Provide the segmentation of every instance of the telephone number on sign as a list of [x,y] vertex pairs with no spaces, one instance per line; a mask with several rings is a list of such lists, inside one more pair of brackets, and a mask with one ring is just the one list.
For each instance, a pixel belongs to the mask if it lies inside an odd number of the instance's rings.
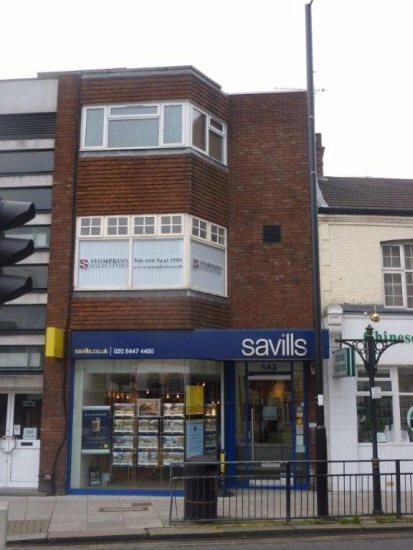
[[116,355],[122,355],[126,354],[131,355],[152,355],[156,352],[154,348],[114,348],[113,350],[113,354]]

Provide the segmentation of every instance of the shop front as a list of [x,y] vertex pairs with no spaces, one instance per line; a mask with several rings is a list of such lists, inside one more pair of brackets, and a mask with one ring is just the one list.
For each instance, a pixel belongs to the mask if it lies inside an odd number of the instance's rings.
[[[308,399],[307,380],[312,357],[313,335],[311,330],[228,330],[163,331],[73,332],[72,337],[72,363],[68,492],[74,493],[107,492],[133,492],[161,494],[169,489],[170,464],[184,462],[194,457],[211,456],[217,459],[225,452],[226,460],[240,463],[267,462],[308,459]],[[324,356],[328,356],[328,336],[324,333]]]
[[[334,334],[334,338],[360,339],[365,337],[366,326],[370,323],[373,327],[373,337],[378,341],[387,339],[402,342],[387,349],[380,358],[375,376],[377,437],[379,458],[385,460],[410,460],[412,456],[413,442],[413,426],[409,419],[413,409],[413,342],[412,319],[407,313],[380,313],[380,321],[375,323],[361,314],[343,311],[341,307],[334,304],[328,307],[328,319],[330,334]],[[353,372],[345,374],[335,372],[332,360],[328,373],[326,388],[328,392],[328,406],[326,412],[328,427],[329,456],[331,460],[370,461],[372,456],[372,429],[370,417],[370,400],[368,375],[360,359],[356,354],[356,367]],[[367,468],[366,463],[355,463],[360,472]],[[382,469],[391,468],[393,464],[383,462]]]

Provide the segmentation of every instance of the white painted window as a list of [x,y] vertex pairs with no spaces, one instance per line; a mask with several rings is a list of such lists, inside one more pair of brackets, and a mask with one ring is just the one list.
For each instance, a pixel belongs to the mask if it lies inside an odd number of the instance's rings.
[[117,215],[78,218],[77,231],[75,284],[76,290],[111,290],[189,288],[199,291],[226,297],[226,274],[227,270],[226,229],[210,222],[189,215],[177,214]]
[[[378,438],[378,443],[406,443],[413,442],[413,432],[407,418],[408,411],[413,405],[413,366],[402,366],[398,367],[379,367],[375,379],[375,387],[381,387],[381,397],[375,400]],[[371,443],[372,437],[370,417],[370,407],[369,384],[367,373],[363,367],[357,367],[357,406],[358,428],[358,443]]]
[[129,216],[108,216],[106,219],[106,233],[108,236],[123,235],[128,235],[129,231]]
[[226,125],[218,119],[196,107],[192,107],[192,145],[196,148],[206,153],[212,158],[222,163],[226,164]]
[[160,231],[162,235],[177,234],[181,234],[183,230],[182,221],[182,215],[165,215],[160,217]]
[[81,218],[80,225],[80,236],[101,236],[102,232],[102,217],[87,217],[85,218]]
[[214,242],[224,246],[226,243],[226,232],[225,228],[222,227],[215,224],[211,224],[211,238],[212,242]]
[[134,227],[133,231],[134,235],[155,235],[155,216],[134,216]]
[[83,111],[81,137],[81,150],[140,149],[178,147],[192,147],[221,163],[226,164],[226,124],[213,115],[193,105],[187,101],[181,102],[170,102],[110,105],[84,106]]
[[381,248],[382,252],[382,263],[384,290],[384,302],[386,307],[403,308],[413,308],[413,243],[383,243]]
[[203,239],[207,239],[208,235],[207,231],[208,229],[208,223],[204,220],[198,219],[200,218],[193,217],[192,220],[192,235]]

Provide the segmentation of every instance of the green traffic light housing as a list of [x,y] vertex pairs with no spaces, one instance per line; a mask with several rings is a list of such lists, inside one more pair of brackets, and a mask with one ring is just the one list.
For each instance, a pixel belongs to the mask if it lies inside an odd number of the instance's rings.
[[17,298],[28,292],[32,289],[32,281],[31,277],[22,277],[3,274],[1,268],[6,266],[10,266],[24,259],[32,254],[34,249],[33,240],[29,239],[9,238],[4,235],[5,230],[6,231],[23,225],[35,217],[35,208],[33,203],[16,201],[7,201],[0,199],[0,305]]

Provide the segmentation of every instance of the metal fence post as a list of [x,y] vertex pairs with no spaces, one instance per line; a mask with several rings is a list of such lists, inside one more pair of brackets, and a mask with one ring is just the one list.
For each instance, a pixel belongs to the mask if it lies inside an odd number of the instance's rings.
[[401,519],[402,514],[401,509],[401,489],[400,468],[400,461],[398,458],[395,462],[396,485],[396,515],[397,519]]
[[287,462],[286,465],[286,520],[290,522],[291,516],[291,462]]

